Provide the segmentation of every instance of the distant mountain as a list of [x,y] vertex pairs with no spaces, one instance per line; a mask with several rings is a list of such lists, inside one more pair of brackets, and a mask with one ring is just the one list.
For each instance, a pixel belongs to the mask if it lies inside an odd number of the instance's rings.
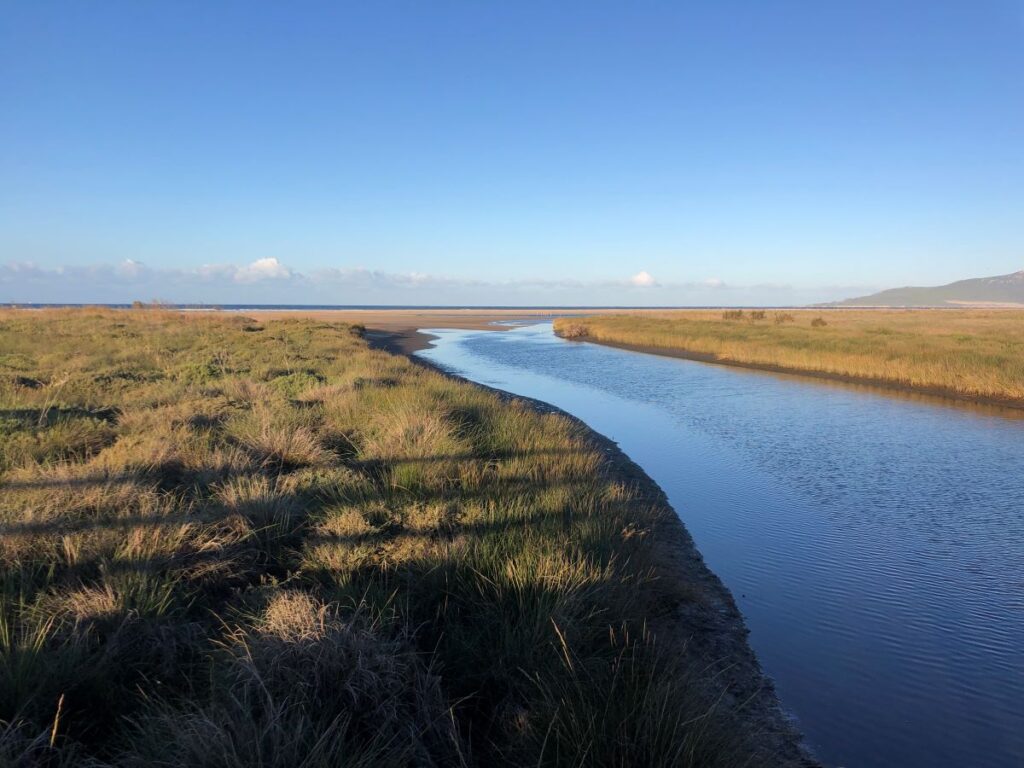
[[836,302],[836,306],[952,306],[998,304],[1018,304],[1024,306],[1024,270],[1006,275],[962,280],[938,287],[906,287],[887,290],[870,295]]

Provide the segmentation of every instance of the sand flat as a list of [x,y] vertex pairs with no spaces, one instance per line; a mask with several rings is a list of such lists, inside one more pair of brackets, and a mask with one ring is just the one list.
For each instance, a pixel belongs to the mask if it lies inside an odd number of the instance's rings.
[[242,314],[263,322],[292,317],[361,324],[370,329],[393,332],[415,330],[423,328],[452,328],[472,330],[502,330],[502,326],[496,323],[534,320],[538,322],[555,317],[578,316],[632,312],[639,310],[562,308],[504,309],[464,309],[292,309],[272,310],[242,310]]

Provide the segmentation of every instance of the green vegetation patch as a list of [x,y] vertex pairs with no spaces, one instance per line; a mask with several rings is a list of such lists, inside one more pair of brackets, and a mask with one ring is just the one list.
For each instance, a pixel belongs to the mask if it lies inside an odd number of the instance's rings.
[[312,389],[326,381],[324,376],[315,371],[306,370],[277,375],[270,379],[269,384],[274,391],[287,398],[296,398],[302,393]]

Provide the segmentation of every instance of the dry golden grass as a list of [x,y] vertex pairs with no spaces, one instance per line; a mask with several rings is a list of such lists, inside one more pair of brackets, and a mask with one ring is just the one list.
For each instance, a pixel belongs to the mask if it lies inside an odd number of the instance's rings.
[[662,513],[637,499],[575,425],[371,349],[345,326],[306,319],[257,324],[234,315],[193,315],[150,310],[0,311],[0,765],[197,766],[729,765],[753,761],[751,744],[732,711],[707,699],[722,683],[690,675],[669,643],[662,652],[645,631],[649,618],[676,603],[701,600],[700,591],[659,574],[649,535]]
[[711,357],[717,361],[821,374],[907,388],[940,392],[962,397],[1001,401],[1024,406],[1024,312],[1003,310],[801,310],[785,312],[717,311],[702,310],[641,313],[556,320],[554,329],[563,336]]

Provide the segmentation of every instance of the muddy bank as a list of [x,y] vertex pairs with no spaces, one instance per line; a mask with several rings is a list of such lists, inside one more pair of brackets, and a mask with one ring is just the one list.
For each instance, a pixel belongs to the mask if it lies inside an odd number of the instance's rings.
[[[406,330],[390,331],[377,328],[368,328],[365,337],[371,346],[395,354],[411,355],[416,352],[430,347],[431,341],[437,337],[418,330]],[[424,362],[417,358],[411,358],[417,362]]]
[[499,309],[471,308],[467,309],[438,309],[432,308],[410,309],[251,309],[242,310],[246,316],[261,321],[289,318],[301,318],[358,324],[381,331],[396,332],[414,331],[420,328],[453,328],[473,330],[501,330],[504,323],[541,322],[558,317],[565,317],[606,314],[623,310],[564,308],[547,308]]
[[[739,711],[738,726],[751,736],[760,751],[757,765],[785,768],[815,768],[821,766],[808,752],[798,731],[783,711],[771,680],[764,674],[747,640],[749,632],[729,590],[708,567],[677,512],[672,508],[664,491],[610,439],[600,434],[574,416],[547,403],[471,382],[510,400],[518,400],[543,413],[556,413],[576,424],[582,432],[606,457],[605,471],[611,479],[625,483],[638,491],[638,502],[661,512],[654,534],[654,560],[657,570],[656,584],[668,586],[658,593],[699,595],[699,599],[659,601],[659,609],[651,618],[650,626],[663,645],[673,649],[706,671],[702,676],[709,686],[709,697],[720,700],[727,709]],[[391,332],[368,328],[367,337],[373,347],[397,354],[409,355],[414,362],[458,379],[455,375],[411,353],[428,347],[433,336],[414,330]]]

